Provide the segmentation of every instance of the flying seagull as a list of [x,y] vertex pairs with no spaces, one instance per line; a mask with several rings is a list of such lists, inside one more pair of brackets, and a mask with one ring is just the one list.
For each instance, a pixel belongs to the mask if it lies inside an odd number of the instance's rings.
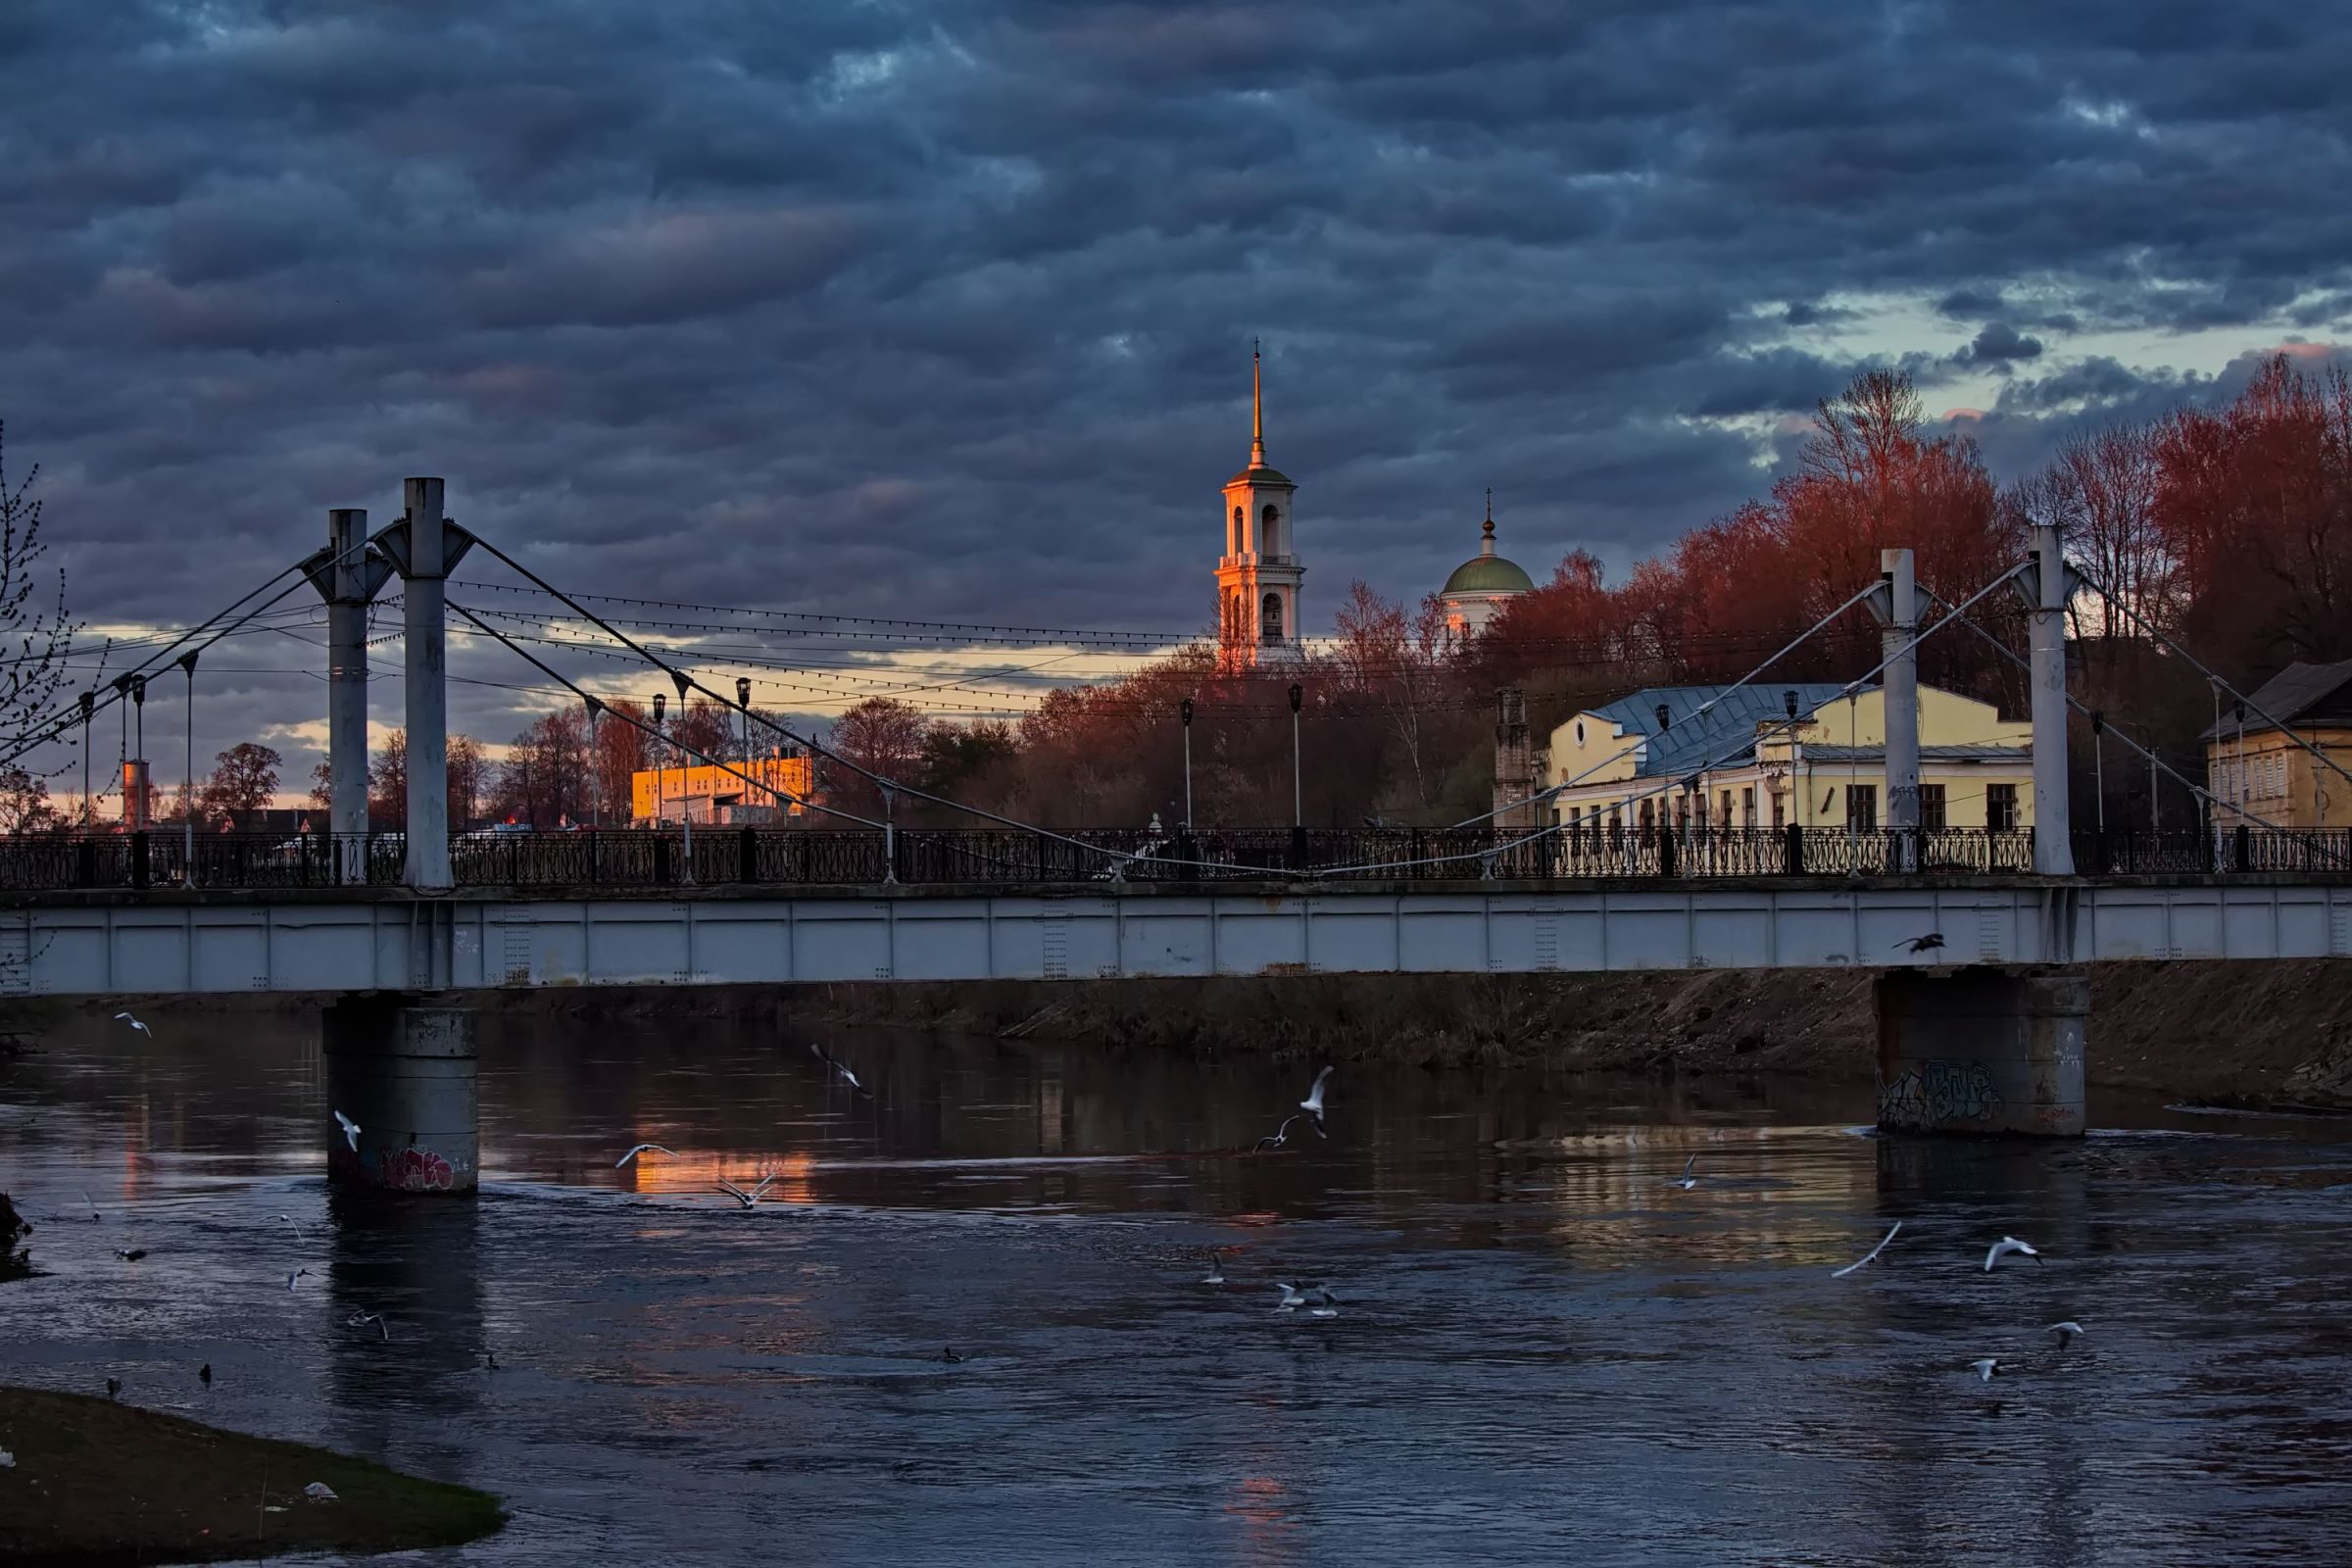
[[752,1189],[747,1191],[723,1179],[717,1180],[714,1190],[722,1191],[733,1197],[747,1209],[752,1208],[777,1177],[771,1174],[763,1178]]
[[1327,1286],[1318,1285],[1308,1296],[1319,1303],[1312,1307],[1309,1315],[1322,1318],[1329,1318],[1338,1315],[1337,1298]]
[[378,1327],[380,1339],[388,1343],[388,1328],[383,1314],[356,1311],[347,1318],[347,1325],[357,1328],[363,1328],[371,1323]]
[[1308,1096],[1299,1102],[1299,1109],[1312,1117],[1314,1127],[1319,1137],[1328,1137],[1324,1123],[1324,1096],[1326,1083],[1334,1069],[1327,1065],[1317,1075],[1313,1082]]
[[91,1209],[90,1221],[94,1223],[100,1222],[101,1217],[92,1199],[86,1190],[81,1190],[81,1196],[85,1205]]
[[628,1150],[615,1163],[615,1170],[623,1167],[640,1154],[647,1152],[658,1152],[674,1157],[675,1152],[663,1146],[652,1143],[642,1143]]
[[2068,1347],[2074,1339],[2084,1335],[2086,1331],[2079,1323],[2072,1320],[2067,1320],[2051,1325],[2047,1331],[2058,1335],[2058,1347],[2062,1349]]
[[1971,1367],[1979,1376],[1981,1381],[1988,1383],[1998,1372],[2000,1366],[1996,1357],[1984,1357],[1972,1362]]
[[1694,1189],[1698,1182],[1694,1175],[1694,1166],[1697,1155],[1693,1153],[1687,1162],[1684,1170],[1680,1177],[1670,1183],[1686,1191]]
[[944,1348],[942,1360],[949,1363],[961,1363],[965,1358],[955,1351],[952,1346]]
[[1988,1249],[1984,1267],[1985,1271],[1990,1272],[2000,1258],[2012,1252],[2032,1257],[2038,1263],[2040,1259],[2036,1248],[2006,1235]]
[[1298,1114],[1294,1114],[1283,1121],[1275,1134],[1261,1138],[1253,1148],[1253,1152],[1261,1152],[1286,1147],[1289,1128],[1302,1117]]
[[298,1241],[308,1240],[305,1233],[299,1223],[290,1214],[280,1213],[271,1217],[288,1224],[292,1229]]
[[1278,1283],[1276,1288],[1284,1294],[1275,1310],[1280,1311],[1289,1311],[1308,1303],[1308,1298],[1294,1286],[1289,1284]]
[[1882,1241],[1860,1259],[1833,1273],[1833,1278],[1842,1278],[1856,1271],[1877,1258],[1899,1231],[1901,1223],[1898,1219],[1890,1228]]
[[1895,948],[1907,948],[1908,952],[1916,955],[1940,950],[1945,946],[1944,938],[1940,932],[1932,932],[1894,944]]
[[1208,1262],[1208,1273],[1200,1283],[1210,1285],[1220,1285],[1226,1282],[1221,1270],[1219,1254],[1215,1249],[1210,1249],[1207,1254]]
[[834,1073],[847,1083],[854,1093],[871,1098],[871,1094],[848,1065],[832,1055],[819,1044],[811,1042],[810,1047],[812,1054]]
[[332,1111],[333,1118],[341,1130],[351,1151],[357,1152],[360,1135],[364,1129],[337,1109]]
[[147,1035],[152,1039],[152,1031],[148,1025],[128,1011],[120,1011],[114,1015],[114,1020],[127,1022],[132,1029]]
[[302,1267],[288,1274],[285,1287],[291,1292],[295,1290],[297,1281],[312,1272],[306,1267]]

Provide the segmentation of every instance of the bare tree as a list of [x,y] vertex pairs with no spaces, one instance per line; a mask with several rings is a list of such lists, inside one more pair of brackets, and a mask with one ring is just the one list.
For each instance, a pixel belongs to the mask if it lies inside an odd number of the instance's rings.
[[1342,687],[1373,697],[1387,715],[1404,752],[1413,784],[1415,804],[1425,809],[1431,802],[1431,769],[1427,753],[1426,719],[1444,696],[1443,681],[1449,647],[1445,606],[1436,595],[1427,596],[1416,610],[1382,598],[1364,582],[1356,581],[1334,618],[1339,638],[1331,657]]
[[29,494],[40,472],[36,465],[13,490],[5,481],[4,424],[0,424],[0,643],[6,643],[8,657],[0,661],[0,741],[15,751],[51,726],[53,704],[66,683],[66,662],[80,626],[69,616],[62,566],[56,573],[54,603],[48,601],[48,577],[39,564],[47,550],[41,536],[43,503]]

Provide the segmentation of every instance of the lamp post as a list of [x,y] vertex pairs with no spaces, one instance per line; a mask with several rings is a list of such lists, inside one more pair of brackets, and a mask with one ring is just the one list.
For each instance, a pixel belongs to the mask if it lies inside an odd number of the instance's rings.
[[1194,702],[1190,697],[1180,700],[1179,707],[1183,739],[1184,793],[1184,833],[1189,842],[1193,829],[1192,789],[1190,751],[1190,730],[1194,713]]
[[2094,710],[2090,715],[2090,722],[2094,736],[2094,827],[2103,837],[2104,825],[2103,748],[2104,716],[2102,711]]
[[2151,811],[2151,833],[2159,832],[2161,825],[2158,771],[2155,738],[2151,733],[2147,747],[2149,781],[2149,796]]
[[86,691],[78,698],[84,728],[84,738],[82,747],[84,782],[81,829],[85,832],[94,824],[94,810],[91,798],[91,727],[94,714],[95,691]]
[[662,731],[667,699],[666,694],[658,693],[653,699],[652,710],[655,732],[655,744],[652,759],[657,776],[657,809],[655,825],[658,832],[665,825],[666,796],[666,743]]
[[1302,686],[1295,682],[1287,689],[1293,719],[1294,745],[1294,828],[1302,828],[1302,777],[1300,756],[1300,713],[1302,703]]
[[186,681],[186,729],[183,773],[183,882],[189,886],[194,886],[194,821],[196,793],[193,781],[193,678],[199,651],[190,650],[176,662],[183,670]]
[[[741,736],[740,750],[743,771],[748,775],[753,773],[749,721],[749,700],[752,683],[749,677],[739,676],[736,681]],[[750,806],[757,804],[747,799],[743,804]]]
[[148,825],[147,769],[144,755],[143,728],[143,711],[147,681],[143,675],[132,675],[129,688],[134,710],[136,745],[130,762],[135,763],[135,787],[130,776],[125,778],[126,796],[134,787],[137,798],[129,812],[130,825],[133,831],[144,831]]

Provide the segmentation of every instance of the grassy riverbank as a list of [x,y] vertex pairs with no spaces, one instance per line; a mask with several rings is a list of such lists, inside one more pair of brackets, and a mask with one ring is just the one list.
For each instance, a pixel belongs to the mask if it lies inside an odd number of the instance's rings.
[[[495,1532],[505,1520],[497,1499],[470,1489],[407,1477],[370,1462],[301,1445],[249,1437],[98,1397],[0,1387],[0,1446],[15,1461],[0,1471],[0,1562],[100,1568],[104,1565],[262,1557],[294,1551],[376,1552],[459,1544]],[[320,1482],[337,1494],[333,1502],[307,1501],[304,1489]]]

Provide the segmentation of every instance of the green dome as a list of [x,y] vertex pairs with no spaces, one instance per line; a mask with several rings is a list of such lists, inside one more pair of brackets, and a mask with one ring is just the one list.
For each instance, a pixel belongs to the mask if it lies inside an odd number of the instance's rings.
[[1534,584],[1525,571],[1515,564],[1498,556],[1483,554],[1464,563],[1450,574],[1442,592],[1446,594],[1484,592],[1489,593],[1508,593],[1532,591]]

